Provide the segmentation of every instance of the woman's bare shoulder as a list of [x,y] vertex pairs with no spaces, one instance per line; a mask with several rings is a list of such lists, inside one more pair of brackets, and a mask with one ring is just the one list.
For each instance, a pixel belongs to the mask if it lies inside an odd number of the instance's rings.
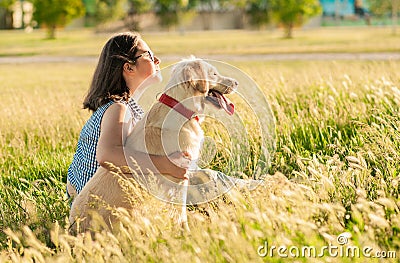
[[123,103],[116,102],[109,106],[109,107],[104,113],[102,122],[107,121],[105,122],[111,121],[111,122],[115,121],[119,121],[123,120],[126,112],[127,106]]

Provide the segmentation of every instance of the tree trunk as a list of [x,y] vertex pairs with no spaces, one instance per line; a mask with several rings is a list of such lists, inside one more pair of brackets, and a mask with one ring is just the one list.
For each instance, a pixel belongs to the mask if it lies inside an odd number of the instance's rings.
[[285,37],[288,38],[293,38],[293,23],[289,23],[285,25],[285,29],[286,33]]
[[0,29],[13,29],[13,19],[12,12],[7,9],[0,8]]
[[56,25],[49,25],[49,27],[47,29],[47,33],[48,39],[55,39],[55,37]]
[[25,18],[24,5],[24,1],[20,0],[20,4],[21,18],[21,29],[24,29],[25,27]]

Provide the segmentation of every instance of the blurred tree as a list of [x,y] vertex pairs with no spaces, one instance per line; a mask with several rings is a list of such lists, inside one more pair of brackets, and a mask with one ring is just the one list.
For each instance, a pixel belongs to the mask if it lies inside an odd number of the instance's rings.
[[355,0],[354,3],[354,14],[362,18],[366,21],[367,25],[369,25],[371,24],[370,15],[365,5],[363,0]]
[[263,25],[267,25],[270,21],[271,13],[270,15],[269,1],[267,0],[250,0],[248,4],[248,8],[246,12],[250,19],[249,22],[253,25],[258,27],[259,28],[263,26]]
[[53,39],[55,38],[55,33],[56,27],[62,27],[66,25],[74,18],[84,15],[84,11],[85,9],[82,0],[32,0],[34,6],[34,10],[33,19],[37,21],[41,25],[46,26],[47,30],[48,38]]
[[4,15],[3,20],[5,21],[0,21],[0,28],[3,27],[7,29],[11,29],[13,25],[12,8],[13,5],[15,4],[16,0],[0,0],[0,9],[3,9],[3,13]]
[[17,0],[1,0],[0,3],[0,7],[7,8],[9,9],[16,1]]
[[319,0],[284,0],[286,1],[278,0],[269,0],[272,12],[272,16],[277,20],[277,22],[283,25],[285,29],[285,36],[288,38],[292,38],[292,33],[294,25],[301,25],[305,23],[309,18],[314,16],[320,14],[322,10],[320,5]]
[[154,7],[156,15],[158,16],[160,20],[159,22],[162,27],[169,29],[174,26],[182,26],[182,23],[191,18],[195,13],[194,9],[196,5],[196,0],[155,0]]
[[127,7],[128,5],[127,0],[96,0],[94,17],[96,25],[111,21],[115,21],[121,19],[125,17],[127,13]]
[[84,4],[85,8],[85,26],[97,26],[105,23],[111,21],[116,21],[126,17],[126,16],[129,11],[129,5],[128,0],[82,0]]
[[385,15],[389,15],[391,11],[392,3],[391,5],[392,0],[369,0],[369,11],[375,16],[381,18],[385,16]]
[[398,14],[400,11],[400,0],[368,0],[370,12],[375,16],[382,18],[385,16],[391,16],[392,20],[392,28],[393,34],[396,34],[396,30],[398,21]]
[[153,9],[153,3],[147,0],[128,0],[128,11],[127,15],[125,19],[125,25],[131,30],[140,31],[139,20],[139,16]]
[[96,23],[96,2],[98,1],[94,0],[82,0],[85,7],[85,21],[84,19],[85,26],[94,26]]

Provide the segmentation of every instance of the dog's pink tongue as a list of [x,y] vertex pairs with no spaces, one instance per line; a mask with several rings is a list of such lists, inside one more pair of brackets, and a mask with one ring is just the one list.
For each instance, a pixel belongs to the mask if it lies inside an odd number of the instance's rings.
[[231,102],[224,96],[220,93],[215,91],[212,91],[213,97],[214,95],[217,99],[219,104],[229,115],[233,115],[234,111],[234,104]]

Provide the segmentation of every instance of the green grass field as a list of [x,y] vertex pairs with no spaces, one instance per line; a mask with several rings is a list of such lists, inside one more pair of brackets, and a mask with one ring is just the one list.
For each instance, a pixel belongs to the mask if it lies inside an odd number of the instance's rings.
[[[90,235],[71,236],[67,233],[69,206],[64,196],[67,169],[73,155],[80,130],[89,114],[80,107],[94,69],[94,63],[52,63],[0,64],[0,143],[0,262],[130,262],[134,261],[253,262],[282,262],[287,260],[278,254],[277,247],[284,246],[289,260],[299,262],[382,262],[379,257],[386,256],[385,262],[398,262],[400,255],[400,132],[399,108],[400,102],[400,61],[300,61],[282,62],[246,61],[233,64],[257,81],[268,100],[276,118],[277,149],[264,185],[251,192],[232,191],[228,196],[189,212],[190,234],[182,232],[171,217],[176,208],[158,201],[137,189],[143,197],[132,217],[118,210],[124,228],[119,234],[97,233],[94,240]],[[223,37],[213,32],[195,34],[200,38],[193,41],[194,32],[181,36],[171,33],[143,34],[154,50],[161,54],[232,54],[282,52],[332,52],[399,51],[399,37],[389,35],[391,30],[361,31],[359,38],[366,40],[351,45],[346,41],[358,35],[347,30],[329,29],[322,31],[301,31],[293,42],[286,42],[275,32],[228,32],[221,44],[217,42]],[[29,36],[18,32],[0,32],[0,55],[57,55],[96,56],[108,35],[95,35],[86,31],[60,32],[60,39],[53,42],[41,39],[40,31]],[[343,246],[338,244],[337,237],[344,232],[350,233],[349,242]],[[332,254],[323,246],[338,246],[344,253]],[[300,252],[314,247],[317,253],[302,256]],[[336,32],[325,42],[321,36]],[[354,248],[359,248],[360,256],[352,253]],[[203,41],[216,45],[206,48]],[[269,252],[263,258],[256,252]]]
[[[352,27],[350,28],[325,28],[294,31],[294,39],[284,39],[282,31],[278,30],[250,31],[223,31],[187,32],[183,35],[177,32],[153,33],[141,33],[157,55],[188,55],[193,54],[197,55],[222,54],[230,55],[251,54],[298,53],[327,52],[400,52],[400,34],[393,35],[391,27],[377,27],[373,28],[363,27]],[[0,31],[0,56],[30,56],[35,55],[58,56],[99,56],[99,51],[111,34],[96,34],[90,30],[70,30],[58,32],[56,41],[45,39],[46,31],[39,30],[27,35],[22,31]]]

